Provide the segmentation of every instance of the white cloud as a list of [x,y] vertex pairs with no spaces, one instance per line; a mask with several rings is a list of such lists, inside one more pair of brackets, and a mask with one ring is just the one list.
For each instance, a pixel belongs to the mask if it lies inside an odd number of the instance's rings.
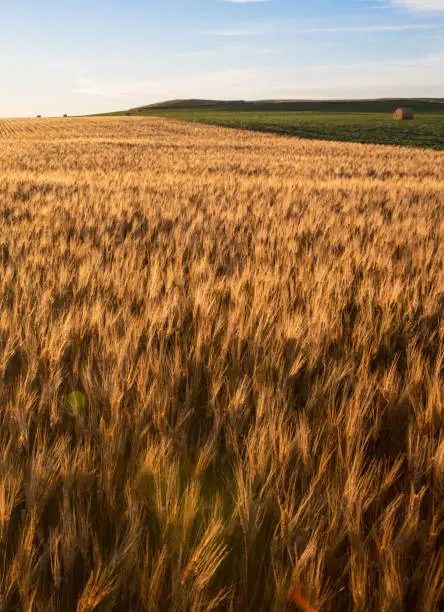
[[203,50],[177,51],[171,51],[167,54],[175,57],[188,58],[199,58],[214,55],[217,51],[213,49],[201,49]]
[[249,30],[237,29],[227,29],[223,30],[219,30],[208,32],[210,34],[218,36],[234,37],[243,36],[249,36],[254,33],[253,32]]
[[232,92],[243,87],[246,82],[250,82],[256,74],[256,70],[226,70],[228,71],[211,72],[180,79],[168,79],[152,81],[141,81],[124,84],[97,84],[75,88],[74,93],[86,94],[92,96],[113,99],[128,99],[135,96],[148,96],[155,99],[162,98],[193,97],[193,92],[198,92],[197,96],[207,92],[206,96],[213,96],[224,97],[224,90],[228,88]]
[[110,84],[98,84],[76,88],[76,93],[99,98],[118,101],[122,108],[174,98],[249,99],[291,98],[295,99],[320,98],[331,98],[394,97],[398,96],[413,97],[444,97],[444,82],[442,78],[442,66],[444,62],[444,52],[419,58],[405,58],[392,60],[334,65],[325,64],[290,67],[275,66],[204,73],[185,78]]
[[[306,26],[302,27],[294,24],[283,24],[280,28],[281,32],[296,34],[351,33],[394,32],[423,31],[436,29],[442,27],[441,24],[427,23],[417,23],[415,24],[383,25],[385,24],[367,25],[337,26],[327,27]],[[272,23],[264,24],[253,29],[224,29],[205,32],[213,36],[230,37],[241,37],[265,35],[273,30]]]
[[94,80],[92,78],[88,77],[81,77],[76,80],[77,84],[82,87],[92,86],[94,84]]
[[345,26],[331,27],[309,28],[304,28],[294,31],[301,33],[327,33],[366,32],[380,32],[426,30],[432,29],[439,26],[432,24],[407,24],[405,25],[382,25],[360,26]]
[[407,8],[408,10],[420,12],[444,12],[444,0],[391,0],[391,3],[396,6],[403,8]]

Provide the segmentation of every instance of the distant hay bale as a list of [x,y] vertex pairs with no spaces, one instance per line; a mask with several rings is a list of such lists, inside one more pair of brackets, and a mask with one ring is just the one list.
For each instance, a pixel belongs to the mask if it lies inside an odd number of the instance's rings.
[[125,114],[125,116],[131,116],[132,113],[130,111],[126,111]]
[[402,107],[395,110],[393,117],[394,120],[413,120],[414,118],[414,113],[413,109],[404,107]]

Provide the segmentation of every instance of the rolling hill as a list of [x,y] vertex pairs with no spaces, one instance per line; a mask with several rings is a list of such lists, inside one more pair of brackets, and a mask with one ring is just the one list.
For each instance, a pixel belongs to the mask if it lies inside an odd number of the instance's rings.
[[149,113],[155,110],[179,110],[183,109],[216,110],[238,111],[289,112],[293,111],[302,112],[336,112],[389,113],[401,106],[413,107],[417,112],[438,113],[444,113],[444,99],[423,98],[419,99],[405,98],[383,98],[385,99],[363,100],[265,100],[252,101],[236,100],[230,101],[195,99],[176,99],[129,109],[132,114],[142,114]]

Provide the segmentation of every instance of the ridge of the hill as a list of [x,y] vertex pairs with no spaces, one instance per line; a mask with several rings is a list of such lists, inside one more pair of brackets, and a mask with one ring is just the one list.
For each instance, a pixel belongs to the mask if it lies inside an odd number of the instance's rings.
[[142,114],[156,110],[205,109],[243,111],[295,111],[358,112],[392,112],[397,106],[412,106],[419,112],[444,112],[444,99],[440,98],[382,98],[376,99],[311,100],[258,100],[254,101],[236,100],[179,99],[169,100],[153,104],[144,105],[129,109],[132,114]]

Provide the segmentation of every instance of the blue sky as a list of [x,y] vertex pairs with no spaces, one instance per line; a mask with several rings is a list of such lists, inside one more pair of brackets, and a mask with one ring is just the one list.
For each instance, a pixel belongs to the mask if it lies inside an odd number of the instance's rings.
[[256,99],[281,98],[305,99],[416,96],[444,97],[444,0],[161,0],[78,0],[73,3],[57,0],[0,0],[0,116],[82,114],[127,108],[172,98],[196,97],[230,99]]

